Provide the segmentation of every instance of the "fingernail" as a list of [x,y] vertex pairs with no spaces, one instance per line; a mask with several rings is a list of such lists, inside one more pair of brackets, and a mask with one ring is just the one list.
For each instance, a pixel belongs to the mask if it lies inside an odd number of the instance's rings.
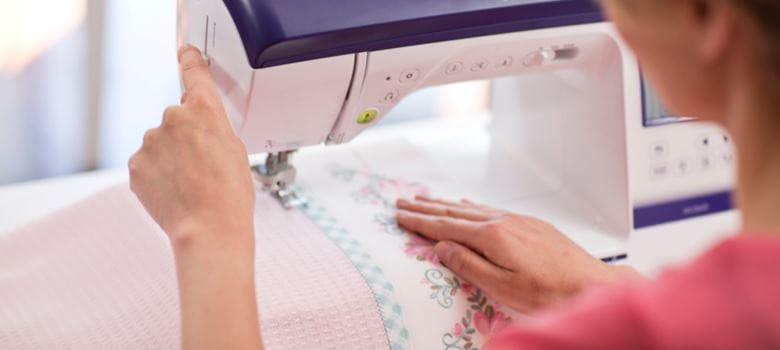
[[444,261],[448,261],[451,255],[455,248],[454,245],[448,242],[440,241],[442,242],[437,243],[434,248],[434,252],[438,255],[440,259]]
[[192,46],[189,44],[181,44],[183,45],[179,46],[177,52],[179,57],[189,48]]
[[404,205],[408,205],[410,202],[408,200],[404,199],[398,199],[397,201],[397,205],[399,206]]
[[191,50],[193,50],[196,52],[200,53],[200,54],[202,58],[202,54],[200,50],[196,46],[189,44],[183,44],[179,49],[177,54],[179,62],[181,62],[182,58],[183,58],[184,54]]

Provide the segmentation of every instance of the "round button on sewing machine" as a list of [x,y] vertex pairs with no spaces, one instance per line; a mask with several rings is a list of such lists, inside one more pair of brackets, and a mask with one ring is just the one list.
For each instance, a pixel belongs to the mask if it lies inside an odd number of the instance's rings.
[[461,62],[451,62],[445,69],[445,74],[448,75],[456,74],[462,72],[464,68],[464,64]]
[[378,102],[383,105],[390,104],[394,102],[398,99],[400,93],[396,90],[392,90],[387,92],[380,98]]
[[523,61],[523,65],[526,67],[532,67],[539,66],[544,62],[544,58],[540,52],[534,52],[532,53],[527,55]]
[[661,159],[667,157],[670,152],[669,147],[667,142],[663,141],[659,141],[652,144],[650,148],[650,154],[651,158],[657,159]]
[[368,124],[374,121],[375,121],[379,114],[379,110],[375,108],[371,108],[364,111],[364,112],[360,113],[357,120],[358,124]]
[[405,71],[401,73],[399,80],[401,84],[405,83],[412,82],[417,81],[420,75],[420,71],[417,69],[411,69]]
[[529,67],[533,67],[540,66],[545,62],[554,60],[557,57],[554,51],[543,49],[541,50],[528,54],[523,61],[524,66]]
[[511,56],[504,56],[503,58],[499,59],[495,65],[495,68],[500,69],[507,68],[511,66],[513,64],[514,60]]
[[485,70],[489,66],[490,62],[486,59],[483,59],[473,63],[471,66],[471,71],[473,72],[477,72]]

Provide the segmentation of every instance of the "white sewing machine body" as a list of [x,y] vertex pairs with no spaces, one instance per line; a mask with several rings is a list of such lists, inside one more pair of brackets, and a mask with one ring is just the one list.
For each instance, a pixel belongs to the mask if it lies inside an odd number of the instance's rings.
[[390,112],[405,97],[423,88],[471,80],[492,80],[492,117],[489,146],[475,153],[463,146],[472,140],[463,139],[438,163],[474,190],[480,201],[550,219],[595,255],[611,259],[624,258],[623,243],[635,229],[678,220],[695,220],[702,215],[731,209],[730,196],[733,180],[733,151],[723,130],[706,122],[674,120],[656,125],[663,115],[644,84],[638,63],[610,24],[600,21],[471,37],[380,49],[358,51],[284,63],[249,61],[241,32],[223,1],[180,0],[179,41],[196,45],[204,51],[236,131],[252,153],[275,153],[323,144],[332,145],[350,142]]

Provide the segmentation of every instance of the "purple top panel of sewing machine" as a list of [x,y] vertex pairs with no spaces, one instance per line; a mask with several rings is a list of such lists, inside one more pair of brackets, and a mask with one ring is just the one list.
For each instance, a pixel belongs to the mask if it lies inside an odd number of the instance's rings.
[[591,0],[336,0],[223,0],[235,22],[246,50],[249,61],[255,69],[339,55],[511,32],[596,22],[604,20],[598,6]]

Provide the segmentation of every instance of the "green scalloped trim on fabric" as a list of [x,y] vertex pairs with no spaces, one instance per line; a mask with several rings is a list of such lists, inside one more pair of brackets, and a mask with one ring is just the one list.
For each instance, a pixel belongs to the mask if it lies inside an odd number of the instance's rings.
[[338,220],[323,207],[318,205],[309,197],[309,204],[300,210],[329,237],[353,264],[366,281],[373,294],[383,320],[391,350],[405,350],[410,349],[409,332],[404,324],[401,306],[395,298],[393,285],[386,278],[382,269],[373,260],[370,254],[363,250],[359,242],[351,236],[350,232],[339,225]]

